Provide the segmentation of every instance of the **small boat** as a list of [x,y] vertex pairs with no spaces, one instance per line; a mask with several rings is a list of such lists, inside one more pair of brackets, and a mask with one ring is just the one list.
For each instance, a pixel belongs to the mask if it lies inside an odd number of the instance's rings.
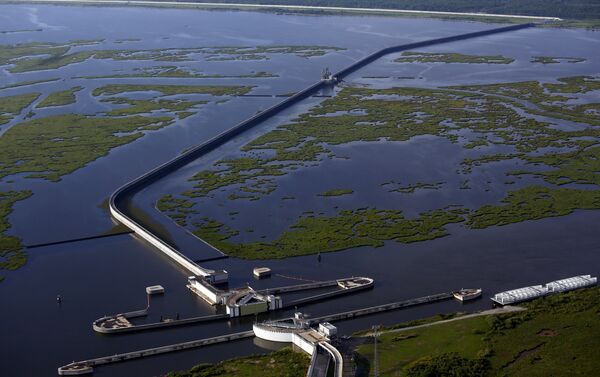
[[478,288],[479,289],[462,289],[458,291],[453,292],[454,299],[455,298],[463,302],[475,299],[481,296],[482,292],[482,289]]

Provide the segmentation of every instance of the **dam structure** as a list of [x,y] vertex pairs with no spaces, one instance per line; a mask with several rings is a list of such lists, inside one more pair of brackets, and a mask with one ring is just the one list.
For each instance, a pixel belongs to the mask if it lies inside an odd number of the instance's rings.
[[[93,373],[94,367],[167,353],[175,352],[248,338],[255,336],[262,339],[277,342],[286,342],[295,343],[304,351],[312,355],[311,363],[307,375],[313,377],[327,375],[327,368],[331,359],[339,366],[335,371],[334,376],[342,371],[351,363],[346,362],[344,355],[338,354],[326,345],[321,345],[317,343],[325,343],[334,338],[338,330],[329,324],[330,321],[340,321],[383,312],[396,310],[448,300],[452,298],[452,293],[440,293],[437,294],[369,307],[355,309],[314,318],[306,318],[302,315],[296,315],[292,318],[253,324],[253,330],[227,334],[215,337],[195,340],[186,342],[129,352],[73,362],[58,368],[58,375],[80,375]],[[132,317],[144,315],[143,310],[129,313]],[[227,315],[215,315],[220,317],[225,319]],[[315,331],[313,326],[318,326],[319,330]],[[125,329],[115,331],[120,332],[129,331]],[[292,287],[283,287],[287,290]]]
[[[332,343],[337,342],[337,328],[328,322],[324,322],[318,323],[317,329],[312,328],[310,322],[305,319],[303,313],[297,312],[292,318],[275,321],[269,321],[253,324],[253,331],[256,337],[262,339],[273,342],[286,343],[291,343],[312,357],[306,376],[309,377],[324,377],[329,376],[342,377],[344,368],[344,358],[340,352]],[[330,369],[331,363],[334,366],[332,374]]]
[[[388,47],[375,52],[341,70],[336,73],[331,73],[327,70],[320,80],[269,108],[260,112],[231,128],[122,186],[111,195],[109,202],[110,213],[115,219],[129,228],[139,237],[152,245],[162,252],[191,274],[188,280],[188,286],[201,297],[212,304],[224,304],[229,295],[215,286],[228,282],[228,274],[226,270],[214,270],[201,267],[173,245],[156,234],[143,224],[144,220],[140,216],[136,216],[131,205],[131,198],[137,193],[153,183],[211,151],[216,149],[228,141],[293,105],[317,93],[321,90],[342,81],[344,77],[386,55],[406,50],[464,40],[535,27],[534,23],[525,23],[446,37]],[[267,297],[262,297],[263,304],[275,308],[278,304]],[[220,252],[207,243],[201,240],[198,247],[209,248],[211,253]],[[243,305],[242,300],[236,303]]]

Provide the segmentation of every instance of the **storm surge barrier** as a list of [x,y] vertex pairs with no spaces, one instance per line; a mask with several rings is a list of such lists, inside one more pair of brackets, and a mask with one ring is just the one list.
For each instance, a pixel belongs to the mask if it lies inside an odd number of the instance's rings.
[[[297,103],[325,88],[341,80],[357,70],[388,54],[424,47],[458,41],[534,27],[535,23],[525,23],[429,40],[388,47],[373,53],[361,59],[332,75],[332,77],[315,83],[275,105],[249,118],[175,158],[163,164],[121,187],[110,197],[109,206],[112,216],[135,232],[139,236],[156,247],[184,268],[195,275],[206,277],[208,281],[215,280],[215,276],[224,276],[208,269],[202,268],[170,244],[142,225],[143,219],[137,218],[128,206],[133,195],[160,179],[224,144],[228,141]],[[212,245],[205,243],[211,249],[216,250]]]

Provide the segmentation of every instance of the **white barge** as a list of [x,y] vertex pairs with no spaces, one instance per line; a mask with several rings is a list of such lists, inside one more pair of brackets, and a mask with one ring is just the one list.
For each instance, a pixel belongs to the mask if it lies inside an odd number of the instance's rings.
[[591,275],[582,275],[551,282],[545,285],[538,285],[520,288],[495,294],[491,299],[495,303],[503,306],[522,302],[545,296],[549,294],[569,291],[585,287],[593,286],[597,284],[597,277],[591,277]]

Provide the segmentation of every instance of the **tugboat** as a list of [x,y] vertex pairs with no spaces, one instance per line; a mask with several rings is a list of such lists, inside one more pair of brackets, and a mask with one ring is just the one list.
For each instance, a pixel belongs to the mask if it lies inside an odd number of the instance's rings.
[[458,291],[453,292],[453,297],[462,302],[472,300],[477,298],[481,296],[482,292],[482,289],[478,288],[479,289],[462,289]]

